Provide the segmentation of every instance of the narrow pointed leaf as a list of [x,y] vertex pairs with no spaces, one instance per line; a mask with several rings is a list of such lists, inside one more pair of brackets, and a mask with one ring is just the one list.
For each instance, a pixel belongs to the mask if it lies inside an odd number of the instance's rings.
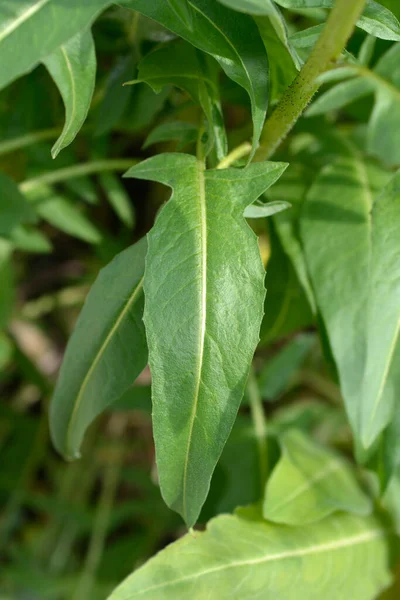
[[2,58],[0,68],[0,89],[15,79],[31,69],[69,40],[76,34],[89,26],[103,9],[113,3],[109,0],[67,0],[9,0],[3,0],[0,4],[0,53]]
[[167,0],[173,10],[183,23],[189,30],[193,30],[193,9],[190,3],[186,0]]
[[[362,392],[363,409],[361,426],[363,442],[366,447],[370,446],[390,418],[400,393],[400,245],[400,172],[398,172],[375,202],[372,212],[371,255],[368,299],[367,336],[367,357]],[[396,405],[396,411],[400,410]]]
[[161,211],[150,234],[144,287],[146,296],[145,319],[151,369],[153,377],[153,425],[161,490],[167,504],[182,515],[189,527],[195,523],[208,492],[211,476],[236,417],[259,334],[265,291],[263,283],[264,273],[256,238],[244,220],[243,211],[280,176],[287,165],[280,163],[256,163],[245,169],[232,169],[205,171],[202,163],[192,156],[179,154],[167,154],[148,159],[130,170],[127,176],[158,181],[172,187],[175,193]]
[[96,62],[95,47],[90,30],[79,33],[67,42],[59,47],[56,51],[44,59],[43,62],[57,86],[63,99],[65,107],[65,124],[62,132],[52,149],[52,155],[55,159],[60,151],[72,142],[83,125],[89,110],[94,90],[96,73]]
[[[393,357],[393,332],[388,325],[395,323],[395,316],[386,315],[390,307],[396,313],[397,291],[395,282],[397,270],[394,239],[400,235],[399,225],[395,215],[397,201],[394,182],[393,190],[389,191],[387,203],[382,202],[382,209],[377,208],[373,210],[375,191],[373,187],[376,177],[370,180],[367,164],[356,158],[340,159],[322,170],[307,195],[301,219],[301,232],[307,261],[319,309],[326,327],[341,382],[341,388],[350,422],[357,441],[369,446],[389,420],[393,400],[388,388],[387,393],[383,389],[388,367]],[[371,334],[376,352],[381,353],[381,360],[386,366],[377,371],[378,363],[366,372],[367,351],[371,352],[368,339]],[[375,286],[379,284],[383,272],[388,280],[388,287],[382,296],[377,296]],[[377,401],[380,405],[379,411],[374,414],[374,424],[370,434],[365,429],[371,421],[373,409]],[[389,243],[388,256],[382,253],[381,244]],[[382,311],[378,297],[388,303],[386,311]],[[387,264],[381,270],[377,265],[387,260]],[[378,240],[375,229],[379,230],[382,239]],[[389,237],[385,228],[391,228]],[[367,314],[370,325],[367,329]],[[379,403],[383,396],[387,400]]]
[[291,430],[281,437],[282,456],[267,482],[263,507],[264,518],[279,523],[290,525],[302,525],[317,521],[337,511],[345,511],[364,516],[370,513],[372,509],[372,502],[360,488],[351,467],[346,462],[333,452],[315,443],[299,431]]
[[237,597],[243,600],[262,600],[266,599],[293,600],[301,599],[314,600],[337,600],[342,597],[354,600],[376,600],[381,590],[390,584],[388,533],[377,519],[356,517],[352,515],[336,515],[306,527],[292,527],[270,524],[253,516],[246,510],[240,515],[222,515],[210,521],[206,531],[188,534],[159,553],[124,581],[110,596],[108,600],[172,600],[189,597],[193,600],[202,600],[211,596],[220,600],[230,600]]
[[213,56],[219,63],[227,75],[246,90],[250,98],[252,111],[253,125],[253,153],[255,152],[264,122],[268,103],[269,68],[267,54],[256,25],[250,16],[242,15],[238,20],[237,15],[214,0],[187,0],[193,12],[193,30],[185,26],[167,2],[150,2],[146,0],[122,0],[121,4],[138,11],[163,25],[196,47]]
[[84,433],[89,424],[109,405],[120,397],[132,384],[147,363],[147,350],[142,316],[144,299],[142,286],[145,256],[147,248],[146,239],[142,240],[118,255],[100,273],[89,294],[69,342],[50,408],[50,426],[53,443],[60,452],[70,458],[77,457]]

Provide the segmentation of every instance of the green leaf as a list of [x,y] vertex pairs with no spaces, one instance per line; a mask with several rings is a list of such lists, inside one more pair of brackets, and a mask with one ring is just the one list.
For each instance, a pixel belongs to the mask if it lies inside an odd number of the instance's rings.
[[147,148],[151,145],[161,142],[171,141],[171,140],[179,142],[179,149],[190,143],[194,143],[197,139],[198,135],[198,128],[191,123],[175,121],[163,123],[154,128],[150,133],[143,144],[143,149]]
[[33,229],[22,226],[17,226],[12,232],[10,238],[14,247],[17,249],[23,250],[27,252],[38,253],[49,253],[52,249],[52,245],[50,241],[43,233],[36,229]]
[[244,216],[247,218],[251,218],[255,219],[268,217],[283,211],[291,207],[289,203],[285,201],[273,201],[265,203],[261,202],[257,202],[247,207],[244,212]]
[[220,600],[230,600],[234,598],[257,600],[276,597],[280,600],[292,600],[303,598],[310,600],[337,600],[342,597],[354,600],[374,600],[382,589],[389,585],[391,578],[389,570],[389,551],[386,530],[376,518],[362,518],[351,515],[336,515],[306,527],[290,527],[270,524],[250,514],[248,510],[240,515],[224,515],[211,520],[206,531],[187,535],[167,547],[126,579],[110,596],[108,600],[134,600],[138,598],[145,600],[188,598],[199,600],[211,595]]
[[337,511],[344,511],[363,516],[370,514],[372,507],[372,502],[360,488],[358,484],[353,471],[345,461],[333,452],[315,443],[299,431],[295,430],[290,430],[281,437],[282,456],[267,482],[263,507],[263,514],[265,518],[274,522],[290,525],[303,525],[317,521]]
[[[384,191],[382,201],[373,206],[374,188],[369,179],[368,167],[359,157],[337,160],[323,169],[314,182],[307,195],[301,220],[301,230],[307,264],[311,277],[319,309],[326,327],[339,374],[342,392],[350,422],[357,440],[367,447],[371,444],[390,418],[393,399],[389,383],[385,394],[384,389],[390,363],[393,358],[393,330],[389,329],[394,317],[393,312],[389,318],[378,302],[375,287],[383,271],[388,279],[387,287],[380,298],[395,312],[397,288],[394,283],[396,275],[395,246],[396,229],[399,236],[399,226],[396,212],[399,198],[395,180],[392,188],[388,188],[386,202]],[[365,370],[368,353],[382,353],[376,365]],[[369,421],[375,408],[373,426]],[[382,261],[389,261],[383,268]],[[389,248],[382,247],[386,242]]]
[[[395,41],[400,40],[400,24],[396,17],[389,10],[373,0],[367,0],[366,5],[357,25],[362,29],[378,38]],[[291,9],[333,8],[334,0],[276,0],[276,3],[283,7]],[[259,0],[260,6],[263,0]]]
[[0,236],[9,237],[12,231],[19,225],[25,223],[34,223],[37,219],[34,212],[14,182],[4,174],[0,172]]
[[315,342],[314,336],[309,334],[301,334],[288,342],[273,358],[269,360],[261,371],[258,378],[258,382],[262,398],[271,401],[275,400],[289,387],[291,380],[296,372],[301,366]]
[[371,249],[369,271],[368,306],[366,337],[366,363],[361,394],[362,401],[361,424],[361,433],[364,446],[368,447],[373,443],[382,429],[390,421],[400,390],[400,262],[400,172],[398,172],[375,202],[372,211]]
[[[13,346],[10,340],[4,333],[0,331],[0,372],[4,370],[8,366],[11,361],[13,352]],[[0,268],[0,281],[1,279],[1,266]],[[1,298],[0,304],[3,302]],[[1,312],[1,306],[0,308],[0,314]]]
[[100,183],[103,188],[109,202],[120,219],[127,227],[132,228],[134,224],[135,217],[133,207],[129,195],[118,177],[112,173],[103,172],[99,174],[98,178]]
[[194,21],[193,13],[193,9],[190,3],[186,0],[167,0],[173,10],[182,22],[189,30],[193,31],[193,19]]
[[163,25],[196,47],[213,56],[219,63],[227,75],[246,90],[250,98],[251,103],[254,133],[253,138],[253,155],[256,149],[262,129],[268,104],[268,61],[264,46],[257,28],[251,17],[243,15],[238,20],[237,15],[214,0],[187,0],[193,11],[193,31],[186,27],[166,2],[150,2],[146,0],[123,0],[122,5],[138,11]]
[[306,112],[306,116],[315,116],[327,113],[333,110],[339,110],[348,104],[365,96],[373,92],[374,90],[374,85],[368,78],[356,77],[356,78],[341,82],[333,87],[328,91],[319,96]]
[[[211,476],[236,417],[259,334],[265,292],[263,284],[264,274],[256,238],[243,218],[243,210],[278,178],[287,166],[281,163],[254,163],[246,169],[231,169],[204,171],[203,163],[192,156],[180,154],[164,154],[149,159],[132,168],[126,176],[161,182],[174,188],[174,194],[161,211],[150,234],[144,287],[146,296],[145,319],[149,350],[149,358],[153,379],[153,425],[161,490],[167,504],[182,515],[189,527],[195,523],[208,492]],[[240,352],[232,353],[231,348],[240,348]]]
[[28,194],[31,203],[37,215],[59,230],[84,241],[92,244],[96,244],[100,243],[102,237],[99,231],[84,214],[79,211],[77,207],[68,200],[53,191],[50,187],[43,186],[34,190]]
[[100,273],[89,294],[68,345],[50,408],[50,425],[53,442],[57,449],[67,457],[77,457],[82,439],[86,429],[96,416],[116,400],[128,389],[145,366],[147,361],[147,351],[142,317],[144,300],[142,284],[147,243],[144,239],[117,255]]
[[69,0],[66,4],[65,0],[2,0],[0,7],[0,53],[2,57],[0,69],[0,89],[31,69],[69,40],[76,34],[89,26],[103,9],[113,3],[109,0]]
[[52,157],[56,158],[60,151],[72,142],[81,128],[88,114],[94,90],[96,74],[96,61],[95,48],[90,30],[79,33],[62,45],[53,53],[45,58],[43,62],[57,86],[63,99],[66,113],[64,129],[52,149]]
[[210,139],[215,146],[218,162],[227,154],[227,142],[218,90],[219,69],[217,64],[210,56],[203,55],[191,45],[182,41],[174,41],[157,49],[146,56],[140,62],[138,66],[138,78],[132,83],[145,82],[151,86],[157,93],[164,87],[171,84],[183,89],[202,107],[208,121]]

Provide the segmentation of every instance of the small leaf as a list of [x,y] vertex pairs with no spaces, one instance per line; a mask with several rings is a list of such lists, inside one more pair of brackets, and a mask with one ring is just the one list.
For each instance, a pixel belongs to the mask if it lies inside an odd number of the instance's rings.
[[351,515],[335,515],[306,527],[290,527],[267,523],[259,518],[254,510],[246,509],[235,515],[223,515],[211,520],[205,532],[190,534],[171,544],[126,579],[111,595],[108,600],[144,600],[188,598],[199,600],[211,595],[219,600],[276,598],[280,600],[306,599],[311,600],[337,600],[342,597],[357,600],[374,600],[390,582],[388,533],[378,519],[371,517],[363,518]]
[[166,2],[150,2],[146,0],[122,0],[121,4],[133,9],[158,22],[201,50],[214,56],[228,76],[247,91],[251,102],[254,134],[253,139],[253,155],[257,147],[265,118],[268,102],[269,65],[267,55],[257,27],[251,17],[243,15],[238,19],[234,12],[224,7],[214,0],[187,0],[193,11],[193,29],[191,30],[185,26]]
[[142,316],[144,299],[142,286],[145,256],[147,249],[146,240],[142,240],[119,254],[101,271],[88,296],[68,345],[50,408],[50,427],[54,445],[64,455],[71,458],[78,456],[81,442],[86,429],[96,416],[116,400],[128,389],[145,366],[147,361],[147,350]]
[[219,74],[218,64],[209,56],[203,55],[191,45],[182,41],[174,41],[155,50],[143,58],[138,65],[138,79],[133,82],[147,82],[157,93],[164,87],[171,84],[183,89],[202,107],[209,124],[209,133],[212,142],[211,146],[215,144],[218,161],[222,160],[227,152],[227,142],[219,96],[218,84]]
[[66,43],[62,45],[52,54],[45,58],[43,62],[58,87],[64,102],[66,114],[64,129],[52,149],[52,155],[55,159],[60,151],[72,142],[83,125],[89,110],[94,90],[96,73],[96,57],[93,39],[90,31],[85,31],[76,35]]
[[[125,176],[157,181],[173,187],[175,193],[161,211],[150,234],[144,286],[146,298],[144,317],[149,348],[149,359],[153,380],[153,422],[158,470],[162,494],[167,504],[182,515],[189,527],[195,523],[207,495],[213,470],[235,420],[258,338],[265,293],[263,284],[264,274],[256,238],[243,218],[243,210],[280,177],[287,165],[280,163],[256,163],[245,169],[227,169],[204,171],[203,163],[192,156],[181,154],[162,154],[149,159],[132,168]],[[240,348],[240,352],[233,353],[231,348]]]
[[14,182],[4,174],[0,172],[0,236],[9,237],[12,231],[19,225],[25,223],[35,223],[37,219],[34,212]]
[[13,267],[11,262],[12,246],[9,241],[0,238],[0,320],[0,331],[6,327],[12,311],[15,300],[15,288]]
[[357,78],[344,81],[334,86],[328,91],[317,97],[317,100],[310,106],[306,112],[306,116],[310,117],[327,113],[333,110],[339,110],[350,103],[363,97],[373,92],[375,86],[368,78],[358,77]]
[[85,0],[85,2],[65,2],[65,0],[24,0],[24,2],[13,0],[2,0],[0,7],[0,53],[2,58],[0,68],[0,89],[4,87],[18,77],[31,70],[42,60],[54,52],[79,32],[90,26],[99,13],[113,2],[109,0]]
[[255,219],[268,217],[283,211],[291,207],[290,203],[283,201],[272,201],[267,203],[257,202],[247,207],[244,212],[244,217],[249,218]]
[[372,502],[361,490],[349,465],[337,455],[312,441],[299,431],[291,430],[281,437],[282,456],[267,482],[263,507],[264,518],[279,523],[290,525],[302,525],[317,521],[337,511],[344,511],[363,516],[368,515],[372,509]]

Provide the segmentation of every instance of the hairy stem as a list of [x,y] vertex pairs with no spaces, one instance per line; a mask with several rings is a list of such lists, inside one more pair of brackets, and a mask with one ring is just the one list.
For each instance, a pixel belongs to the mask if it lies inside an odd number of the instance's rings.
[[254,426],[258,449],[259,458],[260,480],[260,486],[263,495],[268,473],[268,459],[267,436],[267,428],[264,410],[257,382],[253,368],[251,368],[247,384],[247,388],[249,399],[252,419]]
[[317,78],[328,69],[333,61],[335,61],[345,46],[364,7],[366,0],[336,0],[334,7],[330,13],[324,28],[308,59],[294,81],[284,93],[276,108],[265,124],[261,135],[260,146],[254,159],[260,161],[267,160],[274,152],[292,128],[318,89],[319,85]]
[[26,180],[19,184],[19,188],[21,192],[25,193],[43,185],[49,185],[62,182],[74,178],[105,171],[124,171],[137,164],[138,160],[133,158],[129,159],[112,159],[95,161],[51,171],[39,176]]

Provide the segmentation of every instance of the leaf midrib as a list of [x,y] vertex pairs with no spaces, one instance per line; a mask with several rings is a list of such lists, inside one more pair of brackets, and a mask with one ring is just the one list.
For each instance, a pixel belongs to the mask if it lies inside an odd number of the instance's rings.
[[2,42],[5,38],[16,30],[20,25],[26,21],[36,13],[47,4],[52,0],[40,0],[37,4],[30,7],[24,12],[19,15],[15,20],[11,22],[9,26],[4,29],[0,34],[0,42]]
[[[299,557],[331,551],[334,551],[364,543],[367,543],[384,536],[390,533],[387,529],[381,528],[370,529],[361,534],[352,536],[335,541],[312,545],[305,548],[297,548],[294,550],[285,551],[252,559],[232,562],[224,565],[220,565],[206,570],[163,583],[158,584],[135,592],[135,597],[159,589],[188,581],[228,569],[235,568],[245,567],[249,565],[254,565],[293,558]],[[121,597],[120,600],[129,600],[134,596],[130,596]]]
[[120,325],[126,314],[134,303],[143,287],[143,283],[144,277],[142,277],[131,295],[121,311],[113,326],[107,335],[85,376],[76,398],[76,400],[69,422],[66,434],[66,448],[69,449],[70,445],[70,437],[74,428],[73,426],[78,414],[79,409],[87,386],[99,362]]
[[198,194],[200,214],[200,231],[201,261],[200,294],[199,303],[201,308],[200,313],[200,328],[197,372],[196,375],[196,384],[193,405],[189,425],[188,441],[186,451],[183,478],[183,514],[186,522],[188,521],[187,516],[187,475],[189,463],[189,458],[192,441],[194,424],[196,418],[199,398],[204,355],[204,346],[206,326],[206,311],[207,281],[207,250],[206,199],[205,188],[204,161],[198,160],[196,165],[198,181]]

